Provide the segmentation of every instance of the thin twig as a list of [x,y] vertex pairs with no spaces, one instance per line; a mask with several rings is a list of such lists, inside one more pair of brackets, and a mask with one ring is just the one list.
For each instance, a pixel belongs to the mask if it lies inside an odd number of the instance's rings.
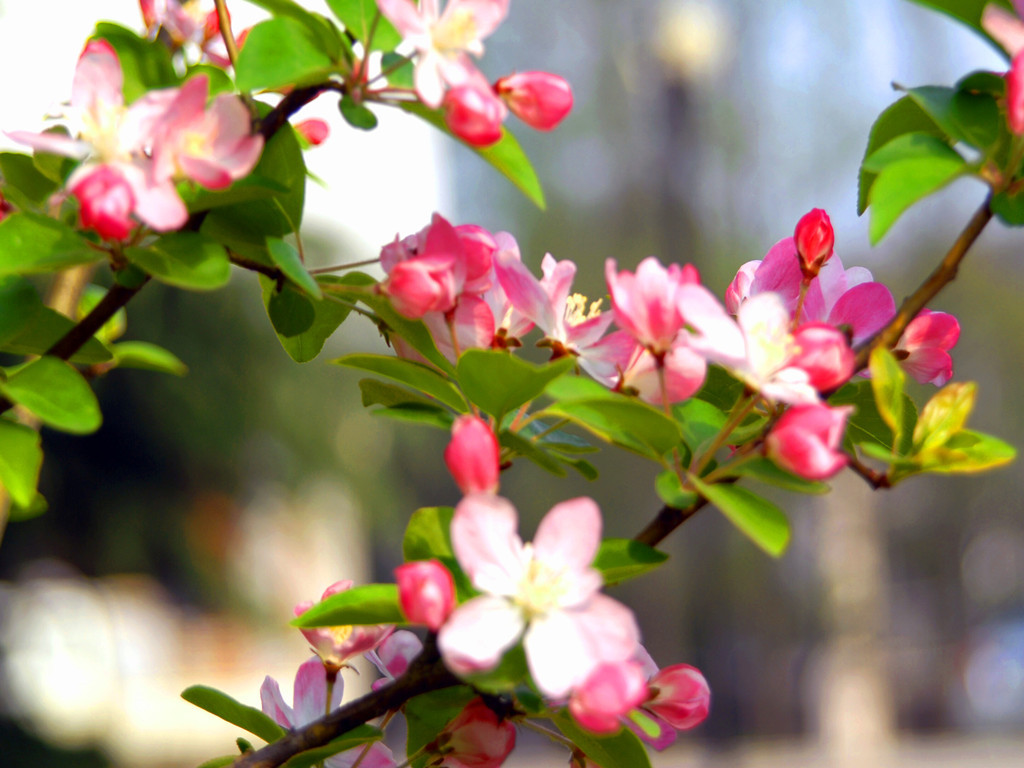
[[238,56],[238,48],[231,27],[230,16],[226,4],[226,0],[215,0],[216,11],[221,35],[226,47],[229,60],[233,68],[236,67]]

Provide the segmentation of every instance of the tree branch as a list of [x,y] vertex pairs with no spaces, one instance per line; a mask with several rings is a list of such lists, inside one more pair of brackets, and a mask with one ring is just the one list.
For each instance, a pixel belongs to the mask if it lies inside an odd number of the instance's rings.
[[685,509],[679,509],[666,505],[659,511],[657,515],[641,532],[634,536],[634,540],[652,547],[656,546],[670,534],[703,508],[708,503],[706,499],[701,498]]
[[283,126],[294,113],[323,93],[329,90],[344,92],[345,84],[333,81],[326,81],[317,84],[292,90],[268,113],[257,122],[256,130],[267,142]]

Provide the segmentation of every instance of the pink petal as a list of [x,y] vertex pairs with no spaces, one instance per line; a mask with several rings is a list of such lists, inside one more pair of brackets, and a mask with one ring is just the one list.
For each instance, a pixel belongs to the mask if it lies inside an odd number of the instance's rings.
[[788,308],[792,308],[796,305],[802,281],[799,258],[794,239],[790,237],[779,241],[769,250],[756,273],[749,292],[751,296],[766,292],[779,293]]
[[848,325],[853,329],[853,342],[856,344],[870,337],[886,325],[896,313],[895,303],[890,290],[880,283],[874,282],[860,284],[845,292],[833,307],[826,321],[835,326]]
[[515,645],[525,626],[524,620],[520,609],[504,598],[485,595],[473,598],[459,606],[438,633],[438,646],[446,665],[457,674],[468,674],[490,669],[497,665],[505,651]]
[[517,251],[499,250],[495,257],[495,271],[499,282],[512,307],[533,323],[538,324],[547,334],[554,327],[555,319],[549,296],[539,281],[520,260]]
[[87,43],[77,63],[72,86],[71,103],[74,108],[92,112],[110,106],[119,106],[123,104],[123,77],[121,68],[116,52],[106,40],[96,39]]
[[223,189],[231,185],[232,179],[231,174],[213,159],[200,157],[180,156],[179,163],[186,176],[207,188],[213,190]]
[[981,20],[983,29],[1005,49],[1012,59],[1024,49],[1024,24],[1019,17],[991,2],[985,6]]
[[907,326],[897,346],[912,351],[916,348],[925,347],[934,347],[945,350],[949,350],[956,345],[960,334],[960,326],[955,316],[948,313],[927,310],[923,310]]
[[[293,696],[295,726],[301,727],[326,714],[327,693],[326,672],[322,662],[318,656],[313,656],[301,665],[296,675]],[[332,692],[331,705],[332,710],[340,704],[343,691],[343,682],[340,675],[335,682]]]
[[424,34],[428,32],[426,20],[430,17],[425,10],[421,12],[415,5],[407,0],[377,0],[378,7],[383,15],[394,25],[396,29],[404,38],[412,34]]
[[591,499],[584,496],[555,505],[541,521],[533,541],[535,559],[557,570],[582,571],[589,568],[597,552],[601,539],[602,522],[598,505]]
[[[394,768],[396,764],[391,750],[385,745],[380,742],[375,742],[359,763],[359,768]],[[365,745],[338,754],[326,759],[324,763],[325,768],[351,768],[363,753]]]
[[79,159],[85,159],[91,153],[92,147],[88,142],[82,141],[57,133],[37,133],[25,131],[4,132],[11,139],[39,151]]
[[443,64],[443,58],[432,49],[427,50],[421,50],[414,71],[414,77],[415,89],[424,105],[434,109],[440,107],[443,100],[445,86],[441,71]]
[[932,383],[938,386],[942,386],[952,378],[953,370],[953,364],[951,356],[944,349],[934,348],[920,348],[911,352],[908,357],[901,362],[902,368],[917,381],[921,383]]
[[[690,346],[712,359],[733,364],[746,358],[746,343],[740,327],[726,312],[715,296],[703,286],[686,284],[680,287],[677,293],[679,309],[688,324],[697,330],[697,335],[690,338]],[[740,307],[741,311],[753,299],[749,299]]]
[[476,32],[479,40],[489,36],[494,30],[506,17],[508,8],[508,0],[450,0],[442,17],[442,19],[452,14],[468,10],[472,13]]
[[489,495],[479,494],[465,497],[456,507],[451,529],[452,545],[459,563],[477,588],[484,592],[497,595],[515,595],[525,567],[523,545],[517,532],[518,518],[515,508],[505,498]]
[[284,702],[278,682],[268,675],[264,680],[260,691],[262,711],[283,727],[291,729],[294,718],[292,708]]
[[524,637],[524,647],[532,677],[539,689],[548,697],[558,699],[567,696],[572,689],[583,682],[600,662],[600,658],[594,655],[581,626],[576,620],[575,612],[555,611],[532,621]]
[[595,594],[585,610],[575,612],[576,620],[587,639],[592,653],[603,661],[615,662],[624,661],[634,656],[640,641],[640,632],[633,612],[623,604],[604,594]]
[[135,215],[146,224],[157,231],[169,231],[181,228],[186,223],[188,216],[186,206],[177,193],[175,185],[169,181],[155,183],[147,172],[136,165],[122,165],[121,168],[135,196]]
[[581,354],[600,340],[614,320],[614,315],[610,312],[604,312],[567,328],[565,332],[565,341],[569,347]]

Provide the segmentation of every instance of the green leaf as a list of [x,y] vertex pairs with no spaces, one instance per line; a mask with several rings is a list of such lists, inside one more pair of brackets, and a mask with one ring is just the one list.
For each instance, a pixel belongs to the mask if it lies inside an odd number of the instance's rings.
[[295,18],[287,17],[278,17],[257,24],[251,30],[239,54],[236,70],[236,81],[239,89],[246,92],[255,90],[307,85],[323,80],[336,69],[331,57],[324,49],[324,44],[310,28]]
[[6,217],[0,224],[0,275],[37,273],[62,270],[68,267],[98,261],[104,257],[103,253],[89,246],[88,242],[72,229],[49,217],[27,212],[17,212]]
[[76,434],[88,434],[99,428],[102,418],[98,402],[88,383],[72,365],[57,358],[44,356],[20,368],[5,381],[0,381],[0,394],[33,413],[49,426],[59,430]]
[[692,398],[682,403],[673,406],[672,411],[677,422],[684,441],[694,454],[702,453],[718,435],[724,427],[728,418],[727,414],[714,405],[704,400]]
[[781,556],[788,544],[790,536],[789,524],[784,514],[774,504],[746,489],[732,484],[707,484],[692,476],[690,479],[700,493],[714,505],[739,529],[767,553],[775,557]]
[[400,607],[398,597],[398,587],[394,584],[368,584],[355,587],[329,596],[313,606],[291,622],[292,626],[303,628],[330,626],[402,624],[406,621]]
[[550,382],[545,389],[545,393],[556,400],[590,400],[603,399],[614,400],[621,396],[595,381],[584,376],[567,374]]
[[190,213],[204,211],[254,201],[266,201],[279,195],[288,193],[289,188],[269,178],[254,173],[236,181],[227,188],[219,190],[208,190],[202,187],[182,185],[179,191]]
[[877,347],[870,352],[869,369],[871,373],[871,383],[877,409],[882,418],[893,432],[892,450],[896,451],[900,441],[904,420],[903,405],[904,401],[903,394],[905,383],[905,375],[894,355],[887,348]]
[[552,721],[560,731],[581,749],[590,760],[603,768],[650,768],[651,763],[646,749],[637,736],[628,729],[623,728],[613,735],[605,736],[598,736],[578,726],[566,710],[553,714]]
[[30,508],[37,494],[36,489],[43,458],[40,435],[33,429],[0,417],[0,483],[7,491],[13,503],[20,507]]
[[[851,451],[854,445],[876,444],[891,452],[894,443],[892,431],[879,412],[870,381],[860,381],[855,383],[845,385],[828,400],[830,406],[853,405],[855,410],[848,420],[844,441],[844,447]],[[904,394],[902,410],[903,418],[902,438],[897,448],[898,453],[902,453],[909,449],[910,437],[917,419],[916,408],[910,398]]]
[[961,158],[937,157],[918,157],[890,163],[878,175],[869,193],[869,202],[872,210],[869,231],[871,243],[876,245],[905,210],[918,201],[937,191],[968,171],[967,163]]
[[975,403],[977,392],[977,385],[973,382],[961,383],[953,382],[948,384],[932,397],[922,410],[913,434],[913,445],[916,452],[923,452],[946,444],[951,437],[963,429]]
[[139,341],[126,341],[111,346],[110,348],[118,367],[139,369],[171,374],[179,377],[186,375],[188,368],[178,357],[171,352],[155,344]]
[[211,98],[221,93],[233,93],[235,90],[235,85],[231,78],[225,70],[212,64],[208,64],[200,63],[189,66],[186,71],[185,79],[187,80],[199,75],[207,76],[209,86],[209,95]]
[[596,569],[601,572],[606,585],[616,584],[641,575],[655,569],[668,559],[668,554],[631,539],[605,539],[601,543],[592,565]]
[[536,464],[543,469],[559,477],[567,476],[567,470],[556,456],[547,451],[538,444],[515,433],[503,429],[498,436],[499,443],[502,447],[506,448]]
[[[31,324],[2,346],[3,351],[23,355],[42,355],[56,342],[72,329],[75,325],[69,318],[43,305],[33,315]],[[94,338],[90,338],[71,358],[71,362],[81,364],[91,364],[105,362],[112,359],[112,355],[106,347]]]
[[[865,159],[899,136],[909,133],[924,133],[943,138],[944,134],[933,119],[910,96],[904,96],[881,113],[872,127],[865,153]],[[867,209],[869,194],[878,174],[865,169],[862,164],[859,175],[858,186],[858,216]]]
[[[347,318],[351,308],[329,298],[316,302],[310,302],[299,296],[311,309],[313,314],[311,322],[301,332],[287,336],[278,331],[277,336],[282,346],[292,359],[301,363],[309,362],[318,356],[327,340]],[[263,300],[273,324],[274,316],[270,314],[270,304],[276,294],[275,282],[261,274],[259,278]],[[280,307],[275,306],[275,313],[281,311]]]
[[258,709],[242,704],[227,694],[208,686],[196,685],[184,690],[180,695],[184,700],[270,743],[286,736],[285,731],[271,718]]
[[431,507],[417,509],[411,517],[405,531],[402,544],[404,561],[426,560],[436,558],[455,559],[450,537],[450,529],[455,510],[451,507]]
[[450,412],[440,406],[425,404],[406,403],[406,404],[371,410],[370,414],[375,417],[385,418],[406,423],[422,425],[432,427],[446,431],[450,430],[453,418]]
[[58,189],[59,184],[42,173],[37,167],[32,156],[18,153],[2,152],[0,156],[0,172],[3,178],[4,195],[20,207],[29,207],[33,204],[42,204]]
[[599,476],[598,470],[587,460],[580,458],[571,458],[560,455],[559,460],[563,463],[577,471],[583,478],[589,481],[596,480]]
[[435,398],[458,412],[462,413],[468,410],[464,400],[455,387],[443,376],[427,366],[405,359],[382,355],[352,354],[330,361],[334,364],[370,372],[399,382]]
[[285,284],[280,291],[272,291],[266,299],[266,307],[269,317],[278,336],[285,339],[297,336],[309,330],[312,326],[316,316],[316,312],[312,301],[289,284]]
[[384,408],[371,411],[373,415],[380,416],[410,423],[416,423],[438,428],[446,431],[450,430],[453,419],[451,412],[433,401],[400,387],[373,379],[364,379],[359,382],[364,407],[383,404]]
[[201,764],[196,768],[221,768],[232,764],[238,758],[239,754],[231,754],[233,755],[222,756],[209,759]]
[[364,724],[359,726],[332,740],[326,745],[299,753],[285,762],[282,768],[308,768],[321,763],[327,758],[344,751],[383,739],[383,734],[381,730],[372,726]]
[[[335,15],[358,40],[365,44],[374,21],[374,17],[378,15],[376,0],[327,0],[327,4]],[[369,50],[390,50],[397,46],[401,40],[401,36],[390,22],[383,15],[379,15]]]
[[[46,512],[48,508],[48,504],[45,498],[39,493],[35,493],[29,504],[24,506],[12,501],[8,514],[9,520],[13,522],[18,522],[28,520],[37,517]],[[0,486],[3,485],[2,479],[0,479]]]
[[[434,740],[449,722],[454,719],[477,694],[467,686],[454,686],[415,696],[407,701],[404,708],[407,724],[407,756],[411,757],[417,753],[427,744]],[[420,754],[412,763],[413,768],[421,768],[433,755]]]
[[[512,134],[503,127],[501,139],[493,145],[481,148],[465,144],[474,151],[512,182],[530,200],[542,210],[546,208],[544,194],[539,180],[529,160]],[[456,138],[447,127],[440,111],[431,109],[417,102],[405,101],[398,104],[400,108],[419,117],[450,136]]]
[[160,41],[143,39],[131,30],[116,24],[105,22],[99,22],[92,37],[105,39],[116,51],[123,75],[125,103],[130,103],[149,91],[177,86],[179,81],[174,69],[169,49]]
[[913,132],[904,134],[892,140],[865,158],[862,164],[863,169],[877,174],[886,166],[894,162],[913,158],[930,157],[946,157],[954,160],[963,158],[947,142],[931,133],[919,132]]
[[304,265],[297,249],[289,243],[279,238],[273,237],[267,237],[267,249],[274,263],[288,279],[310,296],[318,300],[322,299],[323,295],[320,286]]
[[991,211],[1006,225],[1012,227],[1024,226],[1024,193],[1019,192],[1012,194],[1006,190],[993,195],[990,206]]
[[25,330],[44,306],[34,286],[26,279],[13,275],[0,278],[0,345],[4,344]]
[[542,413],[546,416],[554,416],[566,418],[584,427],[603,440],[617,444],[658,461],[669,451],[680,444],[679,429],[674,421],[649,405],[611,392],[615,397],[590,400],[574,400],[557,402],[547,407]]
[[552,380],[557,378],[574,366],[575,360],[571,356],[541,365],[534,365],[500,350],[469,349],[459,358],[456,369],[456,376],[462,390],[470,401],[489,414],[500,420],[504,414],[538,397]]
[[987,470],[1004,465],[1015,459],[1017,450],[1011,445],[993,436],[963,429],[950,438],[942,449],[936,451],[937,462],[929,467],[929,471],[939,473],[973,473]]
[[[127,328],[127,313],[122,307],[95,332],[95,337],[105,344],[109,344],[122,336]],[[79,301],[75,317],[80,321],[86,317],[102,300],[107,295],[108,290],[94,284],[88,284],[85,288]]]
[[213,290],[226,285],[230,278],[231,267],[225,247],[213,239],[200,233],[183,231],[162,236],[148,247],[131,247],[124,250],[128,259],[161,282],[178,287],[196,290]]
[[1001,134],[1003,120],[994,97],[990,94],[963,91],[941,86],[922,86],[908,90],[909,96],[932,118],[944,133],[954,141],[961,141],[983,151],[990,149],[998,140]]
[[655,483],[655,489],[660,499],[668,506],[680,510],[687,509],[699,499],[698,495],[692,491],[684,489],[678,476],[674,470],[666,470],[658,474]]
[[911,0],[911,1],[944,14],[964,24],[986,39],[998,50],[1002,50],[993,38],[988,35],[981,26],[981,18],[984,7],[990,3],[1001,6],[1012,13],[1014,8],[1008,0]]
[[792,474],[778,467],[768,459],[763,457],[756,458],[741,462],[734,468],[725,467],[724,477],[743,477],[753,479],[763,483],[791,491],[809,494],[825,494],[831,489],[826,483],[807,480]]
[[501,660],[494,668],[484,672],[462,675],[474,688],[480,691],[497,695],[506,694],[514,690],[529,679],[530,674],[525,653],[520,643],[505,651]]
[[311,12],[292,0],[248,0],[253,4],[265,9],[276,17],[286,17],[301,23],[318,42],[322,50],[333,60],[337,60],[342,51],[344,43],[336,26],[324,16]]
[[364,104],[356,102],[350,95],[346,94],[339,102],[339,110],[341,115],[350,126],[360,130],[371,130],[377,127],[378,123],[378,119],[372,110]]
[[388,83],[395,87],[414,88],[414,70],[411,58],[391,51],[383,54],[381,64],[381,71],[388,71],[387,78]]

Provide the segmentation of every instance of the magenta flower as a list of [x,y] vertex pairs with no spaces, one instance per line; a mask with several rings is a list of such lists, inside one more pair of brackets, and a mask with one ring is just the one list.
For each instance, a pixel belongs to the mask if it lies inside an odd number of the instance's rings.
[[[345,665],[350,658],[374,649],[392,632],[393,626],[356,625],[350,626],[320,627],[300,630],[310,644],[311,648],[318,656],[324,666],[336,670]],[[350,589],[354,583],[349,580],[342,580],[331,585],[323,592],[322,600],[334,594]],[[311,601],[303,601],[295,606],[294,611],[295,616],[300,616],[315,604]]]
[[[285,703],[278,682],[268,675],[263,682],[260,693],[262,710],[282,727],[288,729],[301,728],[340,706],[344,687],[342,679],[337,677],[332,688],[329,708],[327,697],[327,672],[317,657],[312,657],[300,666],[294,682],[293,707]],[[361,768],[393,768],[396,764],[389,749],[380,742],[375,742],[359,764]],[[327,768],[351,768],[363,753],[364,747],[360,746],[327,758],[322,764]]]
[[852,377],[855,365],[855,355],[843,333],[834,327],[824,323],[805,323],[793,334],[794,352],[788,364],[804,370],[808,374],[811,385],[820,392],[835,389]]
[[399,593],[399,599],[402,610],[411,623],[424,625],[434,632],[438,630],[453,610],[456,602],[454,581],[450,572],[437,559],[404,563],[394,570]]
[[710,706],[710,688],[705,678],[696,668],[686,664],[677,664],[659,670],[649,681],[650,698],[643,703],[643,708],[658,718],[678,730],[687,730],[695,727],[706,719]]
[[600,593],[602,575],[590,566],[600,544],[601,520],[597,505],[589,498],[579,498],[558,504],[543,519],[532,544],[524,544],[516,532],[518,515],[510,502],[497,496],[476,495],[465,497],[456,508],[451,530],[452,544],[459,563],[481,595],[460,605],[439,632],[439,648],[447,666],[459,675],[489,670],[497,665],[504,653],[522,639],[532,678],[542,692],[553,698],[563,698],[602,662],[621,662],[632,657],[637,647],[639,633],[631,610]]
[[106,240],[125,241],[136,224],[131,215],[136,205],[136,200],[130,184],[114,166],[102,165],[93,168],[88,175],[79,178],[69,191],[80,202],[80,220],[83,228],[93,230]]
[[846,465],[848,457],[841,450],[842,439],[848,417],[854,409],[850,406],[833,408],[823,404],[818,403],[809,405],[798,405],[788,409],[776,423],[765,439],[765,454],[782,468],[799,476],[811,480],[823,480],[832,477]]
[[920,383],[931,383],[941,387],[953,377],[953,363],[949,352],[957,343],[960,333],[960,326],[955,317],[951,314],[923,309],[908,325],[893,350],[905,371]]
[[483,54],[482,40],[491,34],[507,14],[508,0],[448,0],[442,13],[439,8],[439,0],[421,0],[419,7],[409,0],[378,0],[378,7],[404,38],[418,52],[414,75],[415,88],[421,100],[429,107],[436,108],[441,105],[446,87],[458,87],[477,77],[482,77],[470,59],[469,54],[479,57]]

